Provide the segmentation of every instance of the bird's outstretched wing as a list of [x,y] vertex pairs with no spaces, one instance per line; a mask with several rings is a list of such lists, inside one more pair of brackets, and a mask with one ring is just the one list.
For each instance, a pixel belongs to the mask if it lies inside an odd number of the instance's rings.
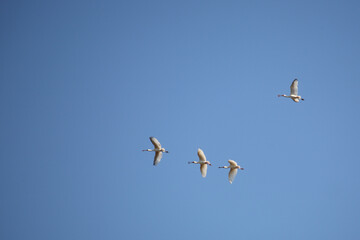
[[291,95],[293,95],[297,96],[298,94],[298,81],[296,78],[292,83],[290,87]]
[[200,162],[205,162],[206,160],[206,158],[204,152],[199,148],[197,153],[199,158]]
[[153,164],[155,166],[161,161],[162,157],[162,152],[157,152],[156,150]]
[[231,182],[231,185],[234,180],[237,173],[238,169],[234,168],[236,169],[231,169],[229,172],[229,177],[228,175],[229,180],[230,184]]
[[202,177],[204,177],[205,178],[207,174],[207,164],[201,164],[200,169]]
[[236,167],[237,165],[237,163],[233,160],[228,160],[229,163],[231,167]]
[[150,140],[156,149],[161,149],[161,145],[159,141],[154,137],[150,137]]

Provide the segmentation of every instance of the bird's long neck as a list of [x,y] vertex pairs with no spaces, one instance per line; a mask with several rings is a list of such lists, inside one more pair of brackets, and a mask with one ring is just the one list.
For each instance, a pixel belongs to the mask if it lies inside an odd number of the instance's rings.
[[154,151],[156,150],[153,149],[146,149],[141,151],[151,151],[149,152]]
[[229,166],[224,166],[222,167],[218,167],[221,168],[229,168]]
[[193,161],[192,162],[188,162],[189,164],[193,163],[194,164],[199,164],[199,162]]

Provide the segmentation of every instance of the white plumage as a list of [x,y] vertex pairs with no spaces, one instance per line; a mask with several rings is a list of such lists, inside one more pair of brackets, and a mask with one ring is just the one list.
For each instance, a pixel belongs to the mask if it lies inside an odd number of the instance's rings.
[[239,165],[233,160],[228,160],[228,161],[230,165],[228,166],[218,167],[221,168],[230,168],[230,169],[229,173],[228,178],[231,185],[234,180],[238,171],[238,169],[243,170],[245,169],[243,168]]
[[278,97],[283,97],[290,98],[295,102],[299,102],[301,100],[305,100],[299,95],[298,94],[298,80],[296,79],[295,78],[290,87],[290,96],[288,96],[284,94],[280,95],[279,93]]
[[149,138],[153,145],[154,145],[154,149],[146,149],[141,151],[155,151],[155,153],[153,165],[155,166],[160,162],[162,158],[162,154],[163,152],[168,153],[164,148],[162,148],[160,143],[155,137],[151,137]]
[[206,157],[203,151],[199,148],[197,152],[199,159],[199,161],[198,162],[194,161],[192,162],[188,162],[189,164],[192,163],[196,164],[200,164],[200,170],[202,177],[204,177],[205,178],[207,174],[207,165],[210,165],[211,167],[211,163],[210,162],[206,160]]

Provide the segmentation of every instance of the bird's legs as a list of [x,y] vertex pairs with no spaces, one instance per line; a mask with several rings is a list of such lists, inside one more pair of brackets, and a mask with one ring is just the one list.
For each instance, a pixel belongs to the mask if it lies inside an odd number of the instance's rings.
[[167,153],[168,153],[170,152],[166,151],[163,147],[160,151]]

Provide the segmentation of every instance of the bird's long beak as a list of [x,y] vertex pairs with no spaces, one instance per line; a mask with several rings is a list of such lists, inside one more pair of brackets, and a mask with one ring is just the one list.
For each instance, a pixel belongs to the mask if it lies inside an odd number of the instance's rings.
[[304,101],[303,97],[301,100]]
[[169,153],[169,151],[165,151],[165,153]]
[[240,170],[244,170],[244,168],[240,168]]

